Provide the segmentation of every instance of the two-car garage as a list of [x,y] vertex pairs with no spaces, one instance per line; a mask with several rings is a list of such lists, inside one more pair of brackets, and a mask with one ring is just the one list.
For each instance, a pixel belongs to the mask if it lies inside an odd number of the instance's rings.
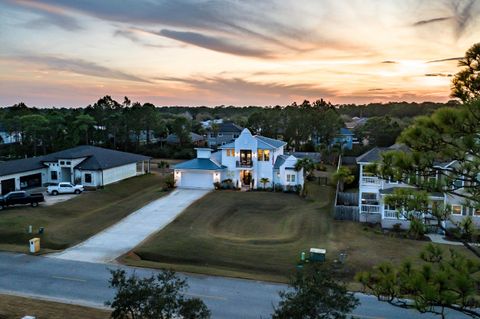
[[211,150],[207,149],[197,148],[197,158],[184,162],[178,164],[174,166],[174,173],[175,183],[177,187],[182,188],[210,189],[214,189],[214,183],[220,182],[221,174],[225,167],[224,167],[214,160],[210,158],[211,156]]

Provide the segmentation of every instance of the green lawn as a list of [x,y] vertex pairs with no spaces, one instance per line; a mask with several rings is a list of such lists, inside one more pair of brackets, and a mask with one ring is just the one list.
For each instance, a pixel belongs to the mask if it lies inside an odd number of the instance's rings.
[[[35,208],[29,207],[12,207],[0,212],[0,249],[26,252],[28,248],[28,239],[38,235],[41,239],[41,246],[47,250],[65,249],[86,239],[111,225],[147,203],[166,194],[161,190],[163,185],[161,175],[151,174],[131,178],[108,186],[103,189],[82,194],[70,200],[54,205]],[[27,234],[28,225],[32,225],[35,232],[41,227],[45,227],[45,233],[41,235]]]
[[147,267],[169,267],[181,271],[276,281],[284,281],[292,274],[301,251],[314,247],[327,249],[327,257],[331,262],[341,252],[347,252],[347,279],[351,280],[357,271],[368,269],[383,261],[399,262],[407,257],[416,257],[426,242],[392,238],[373,230],[358,223],[332,220],[332,205],[334,193],[333,187],[307,184],[308,198],[303,199],[293,194],[258,192],[246,192],[214,191],[191,206],[173,222],[123,259],[128,264]]

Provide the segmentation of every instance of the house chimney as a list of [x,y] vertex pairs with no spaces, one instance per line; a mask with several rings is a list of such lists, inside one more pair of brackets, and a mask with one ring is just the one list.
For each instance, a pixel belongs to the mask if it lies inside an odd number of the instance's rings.
[[197,158],[203,158],[210,159],[212,151],[212,149],[208,148],[196,148],[197,154]]

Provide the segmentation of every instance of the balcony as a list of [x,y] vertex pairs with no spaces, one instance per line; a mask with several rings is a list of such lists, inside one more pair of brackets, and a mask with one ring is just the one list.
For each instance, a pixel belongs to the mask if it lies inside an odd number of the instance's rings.
[[380,206],[378,205],[366,205],[362,204],[361,207],[361,213],[372,213],[372,214],[376,213],[380,213]]
[[378,177],[370,176],[362,176],[361,181],[362,185],[380,185],[380,179]]
[[236,161],[236,168],[252,168],[253,166],[253,161]]
[[404,219],[398,213],[396,210],[384,210],[384,218],[395,219]]

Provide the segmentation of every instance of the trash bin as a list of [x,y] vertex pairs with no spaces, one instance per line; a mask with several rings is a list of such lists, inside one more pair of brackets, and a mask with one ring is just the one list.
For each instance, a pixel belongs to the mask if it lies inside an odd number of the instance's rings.
[[30,253],[36,253],[40,251],[40,238],[33,238],[29,240]]

